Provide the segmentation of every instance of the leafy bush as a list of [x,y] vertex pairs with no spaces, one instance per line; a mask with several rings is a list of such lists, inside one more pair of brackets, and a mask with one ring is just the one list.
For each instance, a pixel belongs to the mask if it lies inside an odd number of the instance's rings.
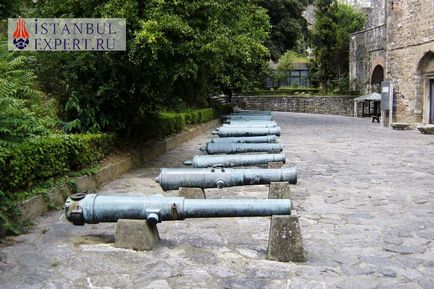
[[185,126],[185,118],[183,113],[182,113],[163,112],[165,113],[160,113],[157,124],[157,129],[159,136],[163,137],[166,136],[171,135],[182,130]]
[[196,0],[151,0],[147,1],[127,0],[110,0],[104,1],[82,0],[78,6],[76,0],[28,1],[29,9],[21,16],[32,17],[45,17],[100,18],[127,18],[127,52],[78,52],[64,53],[60,52],[40,53],[36,54],[39,75],[44,87],[59,99],[60,105],[66,109],[63,115],[68,131],[128,131],[141,120],[150,118],[158,113],[158,106],[173,109],[180,101],[190,106],[203,106],[206,102],[208,94],[215,90],[236,89],[251,85],[254,80],[259,78],[260,73],[268,58],[268,50],[264,44],[270,27],[266,10],[258,6],[256,1],[212,0],[208,1]]
[[207,108],[203,109],[198,109],[180,113],[172,112],[164,112],[160,113],[158,118],[157,125],[160,138],[161,137],[168,136],[181,131],[185,128],[185,125],[189,125],[207,122],[215,118],[216,116],[216,111],[211,108]]
[[[11,52],[4,49],[0,49],[0,146],[5,146],[10,147],[16,145],[26,138],[36,136],[47,135],[54,129],[57,124],[56,110],[55,101],[46,97],[38,88],[36,84],[36,77],[34,71],[28,67],[34,58],[17,53]],[[6,42],[2,39],[0,39],[0,46],[6,46]],[[0,38],[3,38],[1,34]]]
[[52,177],[63,175],[72,170],[95,164],[108,154],[114,144],[114,136],[103,134],[84,134],[82,135],[53,135],[45,137],[30,139],[14,147],[7,149],[0,149],[0,190],[7,192],[14,192],[21,189],[26,189],[38,182],[46,180]]

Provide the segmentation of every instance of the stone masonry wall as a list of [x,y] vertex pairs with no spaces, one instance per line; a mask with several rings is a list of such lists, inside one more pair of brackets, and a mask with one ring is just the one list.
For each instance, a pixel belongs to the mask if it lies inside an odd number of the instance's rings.
[[386,32],[384,25],[357,32],[352,34],[350,40],[350,77],[351,87],[353,91],[358,91],[362,94],[370,93],[371,79],[371,75],[375,65],[380,64],[384,68]]
[[394,116],[393,120],[397,122],[422,123],[426,123],[429,108],[427,106],[428,98],[426,90],[423,89],[423,78],[426,76],[419,69],[423,57],[430,51],[434,52],[434,31],[433,27],[434,19],[434,4],[433,0],[388,0],[386,8],[387,18],[387,41],[386,78],[391,80],[394,85]]
[[260,110],[281,111],[323,114],[349,116],[353,116],[354,110],[354,96],[234,96],[232,99],[232,103],[238,105],[241,109]]

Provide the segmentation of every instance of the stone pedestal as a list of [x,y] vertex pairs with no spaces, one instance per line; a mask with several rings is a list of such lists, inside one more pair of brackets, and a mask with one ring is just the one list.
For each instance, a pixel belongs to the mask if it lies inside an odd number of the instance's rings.
[[156,224],[154,225],[149,224],[144,220],[135,220],[119,219],[116,226],[115,241],[115,247],[121,248],[132,249],[140,251],[148,250],[152,250],[156,245],[160,239]]
[[428,134],[433,135],[434,133],[434,125],[427,125],[423,126],[418,126],[417,129],[423,134]]
[[392,123],[391,125],[393,129],[398,130],[407,130],[411,129],[411,125],[408,123]]
[[299,220],[297,216],[287,215],[282,215],[278,216],[272,216],[269,235],[267,258],[268,260],[284,262],[305,262],[303,243],[299,224]]
[[271,169],[275,169],[282,168],[283,166],[283,162],[269,162],[268,164],[268,168]]
[[269,190],[268,199],[291,199],[291,197],[290,186],[288,182],[271,182],[269,186]]
[[206,199],[206,195],[204,189],[200,188],[194,188],[184,187],[180,187],[178,191],[178,195],[179,197],[183,197],[187,199]]

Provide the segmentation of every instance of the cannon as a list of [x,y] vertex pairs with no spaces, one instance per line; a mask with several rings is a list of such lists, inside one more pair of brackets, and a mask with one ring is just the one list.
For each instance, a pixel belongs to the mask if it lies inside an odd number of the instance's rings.
[[182,197],[165,197],[161,195],[143,196],[86,194],[75,194],[67,199],[65,205],[65,215],[67,219],[75,225],[94,224],[102,222],[116,222],[120,219],[142,219],[154,225],[163,221],[182,220],[189,218],[241,217],[250,217],[280,215],[291,215],[292,204],[289,199],[206,199],[202,200],[194,199],[186,199]]
[[243,110],[239,110],[232,113],[230,114],[233,115],[271,115],[271,111],[259,111]]
[[[268,127],[266,128],[273,127],[277,127],[277,124],[272,122],[266,123],[268,122],[258,123],[251,123],[247,122],[245,123],[239,123],[223,124],[222,127],[239,127],[243,128],[248,127]],[[216,130],[218,130],[217,128]]]
[[261,164],[266,164],[270,162],[286,162],[286,158],[284,154],[248,154],[244,155],[198,155],[194,156],[192,160],[188,160],[183,163],[186,165],[191,165],[195,168],[201,168],[212,167],[216,165],[223,165],[224,167],[245,166],[249,166]]
[[159,175],[156,179],[164,191],[171,190],[175,190],[181,187],[204,188],[219,188],[236,186],[249,185],[268,184],[271,182],[287,182],[291,184],[296,184],[297,180],[296,168],[266,169],[236,169],[220,167],[215,167],[213,168],[162,168]]
[[233,154],[255,152],[266,152],[270,153],[275,152],[279,152],[283,150],[283,145],[276,143],[226,143],[222,142],[220,143],[207,143],[207,145],[200,148],[201,151],[205,151],[208,154]]
[[277,136],[273,135],[269,135],[265,136],[261,136],[243,137],[232,137],[212,138],[210,142],[211,143],[272,143],[276,141],[277,140]]
[[230,114],[257,114],[264,115],[262,114],[269,115],[271,114],[271,111],[267,110],[269,111],[261,110],[247,110],[239,109],[241,110],[237,110]]
[[215,130],[211,133],[217,135],[220,137],[228,137],[249,136],[258,136],[275,135],[280,136],[281,132],[281,128],[279,127],[273,127],[269,128],[265,127],[250,127],[247,126],[243,127],[222,127],[218,129],[220,130]]
[[270,121],[272,120],[272,116],[270,115],[243,115],[239,114],[241,115],[225,115],[221,116],[222,119],[241,120],[247,120],[254,121],[252,120],[266,121]]
[[240,118],[236,119],[225,119],[223,122],[223,123],[228,124],[238,124],[255,123],[275,123],[275,121],[271,120],[251,119],[243,118]]
[[259,125],[267,125],[278,126],[276,122],[274,121],[236,121],[226,120],[223,124],[223,126],[230,126],[228,125],[240,126]]

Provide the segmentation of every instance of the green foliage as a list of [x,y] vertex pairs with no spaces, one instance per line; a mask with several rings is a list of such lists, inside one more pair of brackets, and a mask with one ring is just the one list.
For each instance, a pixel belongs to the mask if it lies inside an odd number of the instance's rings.
[[12,234],[17,235],[21,233],[24,226],[23,223],[18,221],[18,217],[20,216],[20,212],[18,208],[15,200],[9,195],[0,190],[0,237],[8,234]]
[[23,1],[21,0],[2,0],[2,2],[0,4],[0,19],[5,19],[9,17],[16,17],[19,15],[19,11]]
[[281,71],[285,71],[290,70],[293,68],[293,64],[296,63],[309,63],[309,62],[308,58],[301,54],[293,51],[287,51],[280,57],[278,62],[277,69]]
[[67,53],[57,52],[37,54],[40,78],[45,88],[59,98],[60,105],[64,108],[65,129],[75,132],[86,131],[130,131],[132,125],[155,114],[159,107],[172,109],[182,103],[192,107],[203,107],[206,103],[208,93],[217,89],[221,91],[250,87],[258,80],[268,55],[268,50],[264,44],[270,28],[266,11],[256,5],[256,0],[165,0],[138,1],[134,0],[83,1],[69,0],[37,0],[26,14],[41,17],[121,17],[127,19],[127,52],[87,52]]
[[114,136],[103,134],[85,134],[83,135],[52,135],[45,137],[30,139],[12,148],[0,150],[0,190],[7,192],[12,192],[30,187],[37,183],[56,176],[61,176],[72,170],[79,169],[95,164],[108,154],[112,148],[114,143]]
[[[56,109],[56,103],[53,99],[49,99],[36,87],[36,77],[33,70],[29,66],[34,59],[31,57],[16,53],[9,52],[4,49],[0,49],[0,146],[5,146],[10,147],[16,145],[24,139],[31,137],[45,135],[54,130],[57,124]],[[5,41],[0,41],[0,46],[5,47]]]
[[172,112],[164,112],[160,113],[157,122],[157,130],[160,137],[163,137],[172,135],[183,130],[186,125],[190,125],[202,123],[210,121],[216,117],[216,113],[213,109],[209,108],[203,109],[198,109],[180,113]]
[[313,81],[319,82],[327,92],[332,86],[332,81],[336,79],[343,78],[348,74],[349,68],[349,35],[363,28],[365,17],[363,13],[355,9],[350,5],[334,0],[318,0],[315,2],[316,8],[316,16],[311,35],[312,45],[314,49],[314,64]]
[[276,62],[284,52],[291,49],[304,50],[305,43],[304,35],[307,34],[307,23],[302,14],[302,13],[310,1],[302,0],[259,0],[260,5],[266,9],[270,18],[270,22],[272,26],[270,38],[267,42],[267,47],[270,49],[271,57]]
[[273,80],[273,82],[278,88],[280,85],[281,81],[288,77],[288,71],[292,70],[293,68],[294,63],[307,63],[311,62],[306,57],[299,53],[292,51],[287,51],[279,58],[276,70],[269,73],[269,74]]

